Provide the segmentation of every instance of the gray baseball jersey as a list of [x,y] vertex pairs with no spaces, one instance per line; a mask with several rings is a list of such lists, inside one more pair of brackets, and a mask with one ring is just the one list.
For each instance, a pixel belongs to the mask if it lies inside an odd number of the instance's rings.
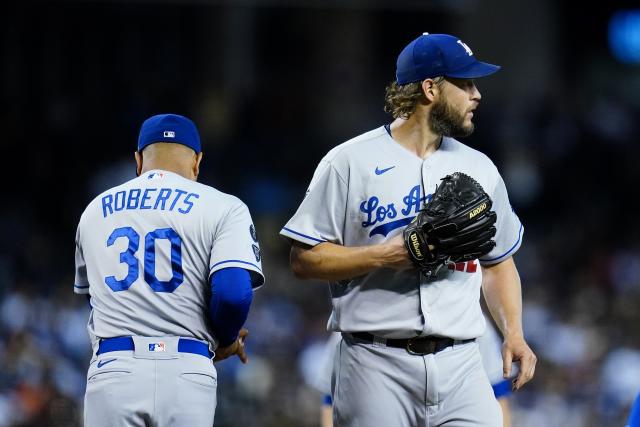
[[168,171],[151,171],[97,196],[88,206],[81,217],[76,236],[76,277],[74,289],[76,293],[90,293],[92,310],[88,327],[91,335],[100,338],[129,335],[152,336],[171,335],[197,338],[213,344],[215,340],[207,326],[207,315],[209,292],[208,278],[215,271],[229,267],[239,267],[251,271],[263,280],[259,247],[248,208],[237,198]]
[[[155,169],[103,193],[90,202],[81,217],[76,234],[76,272],[74,292],[89,295],[92,309],[87,327],[96,353],[90,365],[85,400],[85,422],[92,426],[136,425],[146,416],[158,424],[211,426],[215,412],[217,375],[208,351],[217,347],[216,338],[208,326],[208,309],[210,294],[209,276],[216,271],[228,267],[240,267],[249,271],[256,287],[264,282],[257,236],[247,207],[237,198],[170,172]],[[143,399],[132,396],[140,390],[150,393]],[[112,398],[115,394],[127,401],[126,405]],[[178,405],[175,392],[183,402]]]
[[[295,214],[281,231],[282,235],[312,246],[325,241],[346,246],[360,246],[378,244],[399,234],[431,196],[442,177],[457,171],[468,174],[480,183],[493,200],[493,209],[497,215],[496,247],[479,261],[484,265],[498,263],[515,253],[522,241],[523,227],[510,205],[505,185],[496,167],[486,155],[463,144],[452,138],[444,137],[438,150],[424,160],[411,153],[393,140],[384,126],[335,147],[322,160],[316,170],[306,195]],[[365,331],[386,338],[406,338],[418,335],[435,335],[461,339],[475,338],[483,334],[486,325],[479,305],[481,278],[481,270],[475,260],[458,266],[436,281],[425,279],[414,269],[398,272],[391,269],[378,269],[360,277],[330,284],[333,308],[329,323],[329,330],[350,332]]]

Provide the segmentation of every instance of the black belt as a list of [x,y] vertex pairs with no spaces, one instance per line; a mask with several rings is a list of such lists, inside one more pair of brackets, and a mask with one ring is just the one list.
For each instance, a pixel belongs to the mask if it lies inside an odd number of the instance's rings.
[[377,337],[367,332],[355,332],[348,334],[357,339],[372,344],[381,344],[385,346],[406,349],[410,354],[423,355],[436,353],[455,344],[462,344],[474,341],[476,339],[456,340],[447,337],[427,336],[419,336],[407,339],[387,339]]

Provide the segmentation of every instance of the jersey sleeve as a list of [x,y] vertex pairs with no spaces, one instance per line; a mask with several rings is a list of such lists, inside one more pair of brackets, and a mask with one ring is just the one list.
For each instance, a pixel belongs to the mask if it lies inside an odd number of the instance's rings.
[[502,178],[498,175],[496,185],[492,195],[490,194],[493,204],[492,210],[496,212],[497,217],[496,226],[497,231],[495,237],[496,245],[493,250],[480,259],[481,265],[486,265],[497,264],[511,256],[518,250],[521,244],[524,230],[522,225],[518,217],[510,204],[505,184]]
[[346,182],[330,162],[323,160],[317,168],[306,195],[295,214],[287,223],[280,232],[280,234],[291,239],[313,246],[326,241],[343,245],[343,233],[345,220],[347,193],[348,187]]
[[89,280],[88,282],[86,263],[83,255],[80,237],[80,226],[78,226],[75,242],[76,243],[75,250],[75,268],[74,291],[77,294],[89,294]]
[[253,289],[262,286],[265,280],[262,270],[261,259],[261,253],[257,233],[246,205],[239,201],[231,207],[224,219],[220,224],[217,230],[210,256],[210,275],[219,270],[230,267],[240,267],[250,272]]

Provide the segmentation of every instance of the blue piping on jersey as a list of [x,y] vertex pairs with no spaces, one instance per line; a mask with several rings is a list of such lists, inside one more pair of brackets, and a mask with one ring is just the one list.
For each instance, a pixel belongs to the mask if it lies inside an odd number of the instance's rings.
[[240,260],[236,260],[232,259],[233,260],[227,260],[219,262],[210,267],[210,270],[219,265],[225,263],[235,262],[249,265],[253,266],[261,272],[262,270],[256,265],[252,263]]
[[518,234],[518,238],[514,245],[503,254],[497,257],[489,259],[481,259],[480,261],[484,263],[485,262],[489,262],[497,260],[505,256],[511,252],[519,243],[521,239],[522,235],[522,233],[523,225],[521,224]]
[[410,223],[416,217],[414,216],[408,217],[383,224],[372,229],[369,235],[371,237],[376,234],[379,234],[386,237],[389,232],[395,229],[406,225]]
[[74,284],[74,288],[83,289],[87,289],[91,286],[88,285],[86,286],[76,285]]
[[284,228],[282,229],[292,233],[311,240],[321,243],[325,242],[325,240],[321,240],[304,234],[297,232],[286,227],[282,227]]
[[506,379],[508,380],[504,380],[492,385],[492,388],[496,399],[510,395],[512,389],[510,380]]

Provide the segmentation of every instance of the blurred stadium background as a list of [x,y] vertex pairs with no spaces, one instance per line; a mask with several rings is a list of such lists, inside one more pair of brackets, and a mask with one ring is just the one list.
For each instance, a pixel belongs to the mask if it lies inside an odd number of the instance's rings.
[[276,234],[297,206],[320,158],[334,145],[391,120],[382,111],[384,86],[393,79],[396,56],[404,45],[423,31],[453,33],[467,42],[480,59],[503,65],[503,71],[478,83],[484,97],[476,118],[477,132],[463,142],[490,154],[504,175],[515,208],[525,225],[525,241],[516,258],[523,281],[525,334],[540,359],[535,380],[513,396],[515,427],[623,426],[632,400],[640,389],[640,229],[633,201],[640,183],[640,15],[637,2],[600,2],[595,9],[571,2],[487,0],[313,0],[139,1],[10,2],[2,6],[0,33],[0,120],[3,194],[0,212],[0,373],[0,426],[79,426],[90,347],[85,328],[88,312],[85,299],[72,294],[75,226],[84,207],[100,191],[134,176],[133,153],[140,123],[153,113],[174,112],[193,117],[201,131],[205,155],[200,181],[241,197],[250,207],[261,238],[267,285],[257,293],[248,324],[250,363],[244,367],[232,360],[219,364],[217,426],[317,426],[320,398],[311,381],[325,339],[329,300],[325,284],[297,281],[288,269],[288,244]]

